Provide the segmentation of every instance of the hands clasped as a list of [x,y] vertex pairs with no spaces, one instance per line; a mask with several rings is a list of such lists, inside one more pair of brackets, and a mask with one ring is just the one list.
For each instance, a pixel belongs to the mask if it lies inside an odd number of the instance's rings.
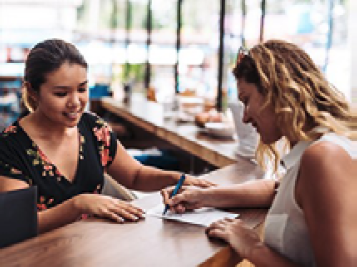
[[134,222],[139,220],[144,217],[144,211],[141,209],[134,206],[127,202],[114,198],[107,196],[96,194],[82,194],[75,197],[74,206],[83,214],[89,214],[104,218],[110,219],[119,223],[124,223],[125,221],[129,221]]

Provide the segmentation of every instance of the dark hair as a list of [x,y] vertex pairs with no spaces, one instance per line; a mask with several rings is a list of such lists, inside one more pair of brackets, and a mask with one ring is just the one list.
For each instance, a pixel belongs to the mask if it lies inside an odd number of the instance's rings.
[[[83,56],[74,45],[59,39],[50,39],[39,43],[33,47],[28,56],[25,65],[25,72],[24,81],[28,83],[33,91],[38,92],[41,85],[46,82],[46,75],[60,68],[63,63],[77,64],[87,69],[88,65]],[[23,100],[27,108],[32,111],[36,108],[36,104],[27,92],[28,88],[25,88],[23,96]]]

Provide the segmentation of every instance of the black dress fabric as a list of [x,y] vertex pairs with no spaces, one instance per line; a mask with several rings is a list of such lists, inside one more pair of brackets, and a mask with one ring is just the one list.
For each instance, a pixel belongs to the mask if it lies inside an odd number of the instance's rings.
[[91,113],[84,113],[78,125],[80,140],[79,158],[75,176],[72,182],[65,178],[56,167],[46,156],[31,138],[30,138],[17,121],[3,131],[0,135],[0,176],[4,176],[12,179],[16,179],[24,181],[30,185],[36,185],[38,188],[38,193],[37,204],[38,210],[42,210],[53,207],[72,197],[82,193],[100,193],[103,186],[105,169],[111,164],[116,154],[117,146],[117,141],[116,136],[102,119]]

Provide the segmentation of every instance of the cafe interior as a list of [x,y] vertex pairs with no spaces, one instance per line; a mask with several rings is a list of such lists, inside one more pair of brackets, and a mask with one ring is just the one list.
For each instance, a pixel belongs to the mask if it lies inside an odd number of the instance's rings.
[[[74,44],[88,62],[88,80],[89,100],[86,110],[94,113],[106,121],[128,153],[142,164],[164,170],[180,172],[209,179],[216,183],[231,184],[258,179],[275,179],[283,169],[273,174],[273,166],[268,165],[264,171],[258,166],[254,158],[259,137],[253,126],[242,124],[243,106],[238,100],[239,90],[232,72],[239,48],[243,46],[249,48],[268,39],[281,39],[292,42],[306,50],[333,85],[342,93],[353,108],[357,106],[357,78],[351,71],[357,68],[357,32],[354,26],[357,22],[357,2],[341,0],[146,0],[1,0],[0,5],[0,130],[3,131],[27,112],[22,99],[24,67],[28,53],[35,44],[46,39],[59,38]],[[17,238],[11,238],[12,231],[3,230],[5,241],[0,241],[0,266],[252,266],[249,262],[239,259],[226,244],[207,240],[203,227],[188,223],[166,221],[147,215],[144,225],[137,229],[135,224],[117,225],[95,217],[73,223],[44,234],[34,234],[35,229],[22,225],[15,229]],[[137,204],[144,209],[149,209],[161,201],[160,193],[129,190],[106,174],[105,183],[107,195]],[[260,233],[267,209],[243,209],[238,211],[240,217],[253,229]],[[35,200],[27,195],[20,196],[31,204]],[[26,221],[26,214],[13,215]],[[2,213],[1,202],[6,200],[0,196],[0,218]]]

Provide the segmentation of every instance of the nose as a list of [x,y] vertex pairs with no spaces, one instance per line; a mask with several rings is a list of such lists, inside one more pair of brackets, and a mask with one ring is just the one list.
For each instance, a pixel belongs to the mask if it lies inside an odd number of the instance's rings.
[[81,103],[79,95],[77,93],[73,93],[69,99],[68,104],[69,107],[78,107],[80,104]]
[[246,124],[251,122],[251,117],[250,115],[247,107],[244,107],[243,115],[242,119],[243,123],[247,123]]

